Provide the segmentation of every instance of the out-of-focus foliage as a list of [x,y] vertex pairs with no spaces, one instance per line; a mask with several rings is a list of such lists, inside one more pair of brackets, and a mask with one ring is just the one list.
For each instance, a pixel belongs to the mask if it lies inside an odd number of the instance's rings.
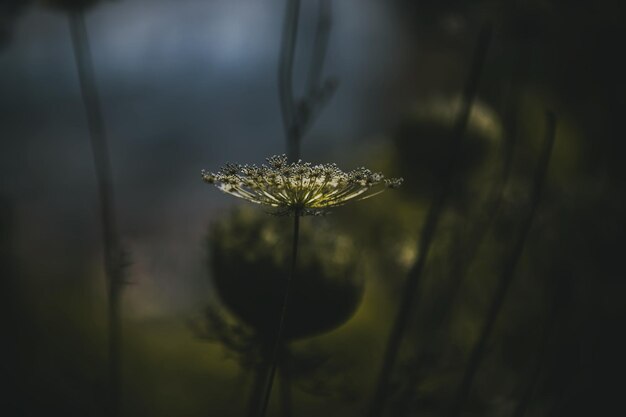
[[[290,262],[292,233],[289,218],[273,217],[259,210],[248,209],[236,211],[224,220],[214,225],[208,238],[210,253],[210,265],[219,297],[230,310],[262,335],[272,341],[282,306],[282,299]],[[291,339],[315,335],[333,329],[348,320],[354,313],[360,302],[364,281],[358,268],[359,258],[352,241],[349,237],[306,218],[302,223],[299,245],[298,259],[286,324],[285,337]]]
[[[372,53],[357,73],[336,71],[343,81],[335,98],[306,142],[303,152],[351,158],[348,162],[406,178],[401,189],[336,211],[324,219],[303,219],[295,294],[290,306],[289,363],[293,377],[294,416],[362,416],[407,274],[421,250],[417,243],[447,155],[455,104],[477,28],[486,20],[494,21],[495,30],[476,107],[487,123],[479,123],[473,114],[455,169],[454,183],[432,247],[392,383],[387,416],[442,416],[462,376],[493,298],[502,264],[529,208],[530,181],[541,145],[544,110],[553,109],[558,117],[557,138],[544,195],[471,392],[465,415],[510,416],[532,388],[526,417],[622,415],[624,285],[622,251],[624,231],[623,88],[624,65],[619,60],[624,29],[618,2],[518,1],[401,1],[390,3],[386,17],[400,34],[392,45],[378,33],[365,34],[396,52],[382,58]],[[173,252],[151,252],[135,266],[144,271],[131,288],[134,296],[123,299],[125,416],[242,416],[242,399],[251,395],[249,371],[258,369],[275,326],[289,264],[292,218],[271,218],[256,207],[219,219],[206,216],[218,211],[219,197],[210,197],[194,175],[212,151],[217,159],[235,157],[232,143],[211,138],[255,137],[249,153],[278,151],[279,141],[265,143],[254,136],[269,113],[240,105],[244,101],[274,103],[274,60],[245,48],[249,33],[224,21],[225,43],[219,53],[248,58],[227,68],[236,78],[218,79],[228,92],[213,95],[212,77],[223,76],[213,64],[223,57],[204,48],[205,32],[178,32],[169,38],[195,71],[178,72],[167,54],[138,55],[119,53],[126,46],[160,43],[158,24],[179,18],[135,1],[141,20],[126,39],[112,13],[90,28],[104,65],[96,68],[106,86],[103,105],[116,140],[111,153],[116,165],[128,165],[116,182],[125,199],[119,200],[122,230],[127,238],[183,252],[202,243],[203,233],[163,235],[163,230],[202,230],[211,221],[208,267],[222,305],[207,312],[210,334],[222,344],[207,344],[188,329],[188,317],[202,312],[197,298],[182,312],[171,313],[164,301],[189,291],[192,279],[204,284],[203,249],[170,269],[160,267],[164,258],[178,258]],[[17,33],[15,23],[28,1],[0,1],[0,38],[15,44],[1,53],[24,61],[2,76],[4,114],[20,116],[2,122],[11,162],[5,170],[11,180],[23,175],[20,188],[9,183],[7,204],[0,204],[3,336],[4,373],[14,382],[1,415],[102,415],[106,405],[106,316],[97,219],[90,192],[92,167],[77,120],[83,120],[71,58],[64,68],[42,51],[35,21],[54,26],[64,15],[36,12]],[[367,43],[349,24],[361,18],[355,13],[353,20],[337,16],[327,62],[365,60],[335,41]],[[81,176],[89,183],[55,208],[52,203],[69,178]],[[498,190],[507,148],[514,141],[509,177],[504,189]],[[332,116],[341,113],[335,104],[353,109],[340,124],[348,133],[335,134]],[[52,2],[58,10],[85,10],[97,2]],[[336,148],[319,150],[319,137],[336,139]],[[380,99],[362,107],[356,105],[369,90]],[[155,315],[135,316],[137,298]],[[75,134],[76,142],[61,141],[55,127]],[[142,70],[159,63],[144,89]],[[372,152],[362,140],[377,135],[381,138]],[[150,101],[159,102],[158,117],[149,117]],[[231,86],[243,79],[249,96]],[[262,81],[242,70],[257,67]],[[84,155],[85,162],[71,163],[69,155]],[[57,120],[58,109],[78,107]],[[136,127],[143,114],[149,127]],[[58,39],[69,42],[64,26]],[[47,67],[30,72],[33,62]],[[175,107],[160,106],[171,97]],[[216,127],[223,118],[232,125]],[[215,28],[201,20],[196,26]],[[193,2],[181,2],[181,12]],[[199,265],[191,274],[188,263]]]
[[456,201],[475,197],[469,187],[475,173],[487,162],[492,162],[494,156],[499,156],[494,151],[498,149],[503,137],[503,129],[497,115],[492,109],[482,103],[475,103],[471,110],[466,133],[460,143],[459,158],[455,161],[449,161],[450,143],[454,141],[451,131],[461,104],[458,98],[437,97],[416,105],[409,115],[403,120],[394,136],[395,146],[401,174],[406,178],[412,196],[428,199],[434,195],[436,189],[441,186],[442,178],[450,163],[454,163],[454,175],[451,195]]

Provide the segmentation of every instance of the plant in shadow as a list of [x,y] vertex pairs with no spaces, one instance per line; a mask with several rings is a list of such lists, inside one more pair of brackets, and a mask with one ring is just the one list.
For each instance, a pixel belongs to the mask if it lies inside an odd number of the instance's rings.
[[481,29],[475,48],[471,67],[464,88],[459,109],[453,126],[449,134],[446,156],[442,162],[442,167],[437,179],[437,184],[418,242],[419,253],[415,261],[409,270],[404,290],[396,316],[389,335],[379,374],[369,408],[367,412],[369,417],[377,417],[383,413],[391,385],[392,374],[397,361],[402,342],[405,336],[427,261],[430,249],[434,240],[443,212],[453,188],[456,168],[462,155],[460,146],[464,139],[471,109],[478,90],[479,83],[488,48],[491,41],[493,28],[491,24],[485,23]]
[[[407,181],[407,186],[404,191],[411,194],[412,198],[429,199],[440,185],[442,179],[446,174],[446,164],[443,164],[449,154],[451,141],[450,128],[454,125],[461,102],[461,98],[440,96],[420,101],[411,110],[399,125],[394,134],[394,160],[398,163],[399,172]],[[470,110],[464,140],[457,144],[459,153],[462,157],[455,166],[450,179],[450,202],[453,207],[466,206],[476,195],[476,179],[491,160],[493,151],[498,148],[503,138],[503,126],[492,108],[481,102],[475,102]]]
[[117,225],[112,170],[105,122],[97,86],[85,18],[86,11],[97,4],[100,0],[47,0],[43,4],[67,13],[78,75],[88,128],[96,174],[103,237],[104,265],[107,280],[109,340],[108,344],[109,364],[108,387],[108,409],[110,416],[120,415],[121,393],[121,305],[122,291],[126,281],[126,268],[129,264],[128,255],[122,246]]
[[[341,206],[351,201],[363,200],[379,194],[387,188],[398,188],[403,179],[386,179],[383,175],[364,168],[358,168],[348,172],[343,171],[333,164],[314,165],[300,161],[288,164],[286,155],[269,157],[266,166],[228,164],[216,173],[201,172],[204,181],[215,186],[222,191],[232,195],[273,209],[275,214],[281,216],[292,216],[294,220],[289,276],[285,286],[284,294],[278,293],[278,299],[282,299],[278,320],[279,324],[274,336],[275,346],[271,363],[267,395],[270,391],[278,357],[277,352],[285,334],[286,315],[293,278],[297,272],[296,262],[299,244],[300,217],[307,215],[321,215],[328,209]],[[269,286],[270,291],[265,293],[265,297],[272,297],[273,291]],[[241,262],[237,259],[231,259],[233,263]],[[256,316],[250,316],[249,319],[258,320]]]
[[[204,333],[217,338],[231,351],[235,353],[243,368],[253,370],[255,377],[248,404],[249,416],[258,412],[277,336],[276,324],[281,314],[286,272],[285,268],[290,256],[288,250],[290,237],[283,217],[270,217],[250,209],[240,209],[212,227],[208,237],[209,260],[214,284],[222,304],[238,319],[230,324],[224,314],[213,306],[206,310],[206,320],[210,330]],[[333,330],[349,320],[358,307],[363,293],[364,283],[359,270],[360,260],[352,240],[330,228],[321,218],[313,222],[303,222],[301,232],[301,254],[294,273],[298,276],[291,289],[289,314],[286,318],[280,342],[278,368],[283,382],[281,392],[283,409],[290,408],[288,381],[293,378],[303,379],[320,371],[328,357],[318,351],[291,352],[287,346],[290,341],[310,337]]]
[[[285,219],[263,216],[249,209],[235,211],[227,220],[214,224],[209,237],[209,243],[214,283],[222,301],[228,308],[262,336],[273,340],[276,332],[276,318],[279,314],[286,266],[290,255],[287,250],[290,236],[284,231]],[[292,287],[292,304],[289,316],[286,320],[284,338],[288,340],[316,335],[331,330],[346,321],[354,312],[359,302],[364,282],[357,274],[358,260],[353,241],[348,237],[316,222],[302,222],[300,252],[296,273],[299,277]]]
[[624,409],[619,392],[619,384],[614,384],[622,375],[624,367],[623,354],[624,342],[620,332],[626,312],[622,298],[625,286],[622,276],[621,243],[624,233],[623,214],[626,206],[620,190],[602,181],[586,179],[550,192],[545,199],[542,211],[537,215],[536,226],[529,235],[529,259],[527,269],[546,283],[549,305],[535,326],[542,329],[541,337],[535,343],[528,363],[532,364],[519,381],[515,417],[535,414],[539,409],[550,415],[607,415]]

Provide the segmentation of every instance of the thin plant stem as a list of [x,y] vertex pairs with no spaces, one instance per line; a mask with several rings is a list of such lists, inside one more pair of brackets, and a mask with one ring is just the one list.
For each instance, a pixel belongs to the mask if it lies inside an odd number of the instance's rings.
[[430,248],[435,236],[438,224],[447,200],[454,170],[454,165],[458,158],[459,144],[463,137],[466,129],[472,104],[477,93],[481,73],[492,34],[492,28],[491,24],[484,24],[479,35],[469,75],[462,95],[461,108],[452,131],[450,146],[450,152],[438,192],[432,200],[419,240],[419,256],[409,271],[401,303],[388,340],[377,382],[368,413],[368,417],[377,417],[382,415],[388,394],[391,376],[396,362],[401,343],[405,334],[414,301],[418,297],[417,293]]
[[455,417],[459,415],[463,405],[468,397],[476,374],[484,357],[488,341],[500,312],[505,298],[513,278],[517,263],[523,251],[526,239],[530,230],[535,213],[539,204],[546,177],[555,139],[556,127],[556,119],[553,113],[548,111],[546,115],[546,135],[543,148],[538,162],[538,166],[534,177],[530,204],[530,208],[522,222],[520,231],[509,256],[505,259],[501,274],[484,323],[479,337],[472,351],[464,374],[448,414],[449,417]]
[[330,0],[319,0],[317,27],[313,46],[313,50],[307,84],[307,93],[308,97],[314,97],[318,95],[322,87],[322,72],[328,46],[328,41],[332,23],[331,14],[331,7]]
[[319,0],[317,24],[310,64],[307,76],[307,88],[305,97],[299,100],[295,96],[293,89],[293,71],[299,19],[301,4],[301,0],[287,0],[283,28],[278,71],[278,87],[281,112],[286,139],[287,154],[289,161],[295,162],[300,158],[302,138],[329,99],[335,91],[337,84],[333,79],[322,80],[322,73],[327,50],[332,17],[330,0]]
[[535,361],[535,366],[525,387],[518,401],[512,416],[515,417],[524,417],[530,405],[537,387],[540,381],[544,367],[551,349],[555,349],[553,345],[555,337],[555,331],[557,328],[557,323],[564,313],[566,306],[570,301],[571,295],[571,290],[570,286],[571,278],[569,271],[557,269],[549,272],[556,277],[556,284],[552,289],[552,294],[549,311],[544,320],[545,325],[540,339]]
[[300,212],[297,208],[294,212],[294,222],[291,264],[288,279],[286,284],[279,322],[274,344],[270,366],[270,370],[266,386],[264,397],[259,416],[264,417],[266,414],[272,389],[274,378],[279,360],[279,355],[283,342],[283,336],[286,317],[287,315],[290,293],[295,274],[298,248]]
[[108,385],[109,393],[109,414],[113,417],[119,415],[121,395],[120,385],[121,357],[120,347],[121,340],[120,300],[123,281],[123,268],[121,250],[115,216],[111,166],[104,121],[97,89],[85,21],[83,12],[69,13],[69,23],[83,102],[85,108],[91,143],[98,186],[103,237],[105,272],[107,277],[108,291],[108,313],[109,339],[108,343],[109,365]]
[[[324,90],[320,83],[324,60],[326,53],[331,22],[331,15],[330,2],[326,0],[320,0],[317,29],[308,81],[308,97],[298,104],[293,91],[293,69],[301,1],[297,0],[287,0],[282,36],[278,70],[278,87],[281,112],[286,138],[287,157],[289,161],[294,162],[300,160],[301,150],[301,141],[303,133],[310,124],[312,119],[310,109],[315,104],[318,109],[323,97],[327,100],[328,94],[321,94]],[[286,286],[282,309],[277,332],[260,413],[261,417],[265,416],[268,406],[283,341],[283,334],[288,305],[291,286],[295,273],[298,246],[300,211],[295,209],[294,216],[294,227],[291,270]],[[291,413],[291,400],[288,376],[284,370],[282,385],[283,411],[287,415]]]
[[263,396],[270,364],[269,361],[269,355],[263,354],[263,362],[258,367],[255,372],[252,390],[249,397],[247,406],[248,412],[248,417],[256,417],[258,413]]
[[287,0],[281,47],[279,60],[278,77],[278,83],[280,104],[284,127],[287,137],[287,155],[289,160],[293,162],[299,160],[300,150],[300,131],[297,120],[298,116],[293,90],[293,67],[300,9],[300,0]]
[[[501,207],[503,196],[503,192],[510,178],[518,135],[517,122],[517,100],[523,72],[526,66],[526,52],[517,56],[512,66],[512,74],[508,82],[507,96],[505,107],[505,119],[508,133],[505,138],[503,148],[503,154],[500,172],[489,192],[487,207],[475,223],[471,224],[465,245],[467,249],[460,257],[454,260],[449,275],[451,281],[449,289],[441,299],[445,301],[439,314],[429,317],[432,328],[437,329],[434,338],[441,340],[449,326],[451,313],[461,287],[469,268],[476,256]],[[409,411],[408,405],[420,379],[419,371],[427,359],[426,355],[421,355],[418,351],[413,361],[406,386],[399,405],[400,417],[406,415]]]

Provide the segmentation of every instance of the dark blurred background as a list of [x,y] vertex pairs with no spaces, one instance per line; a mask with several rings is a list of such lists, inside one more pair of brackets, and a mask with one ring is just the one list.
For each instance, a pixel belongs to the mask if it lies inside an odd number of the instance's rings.
[[[314,162],[336,162],[345,170],[363,165],[406,180],[401,189],[339,209],[324,218],[304,218],[298,294],[281,370],[281,388],[274,391],[270,416],[363,416],[370,406],[384,349],[401,300],[408,271],[421,252],[418,243],[430,204],[445,177],[450,151],[447,140],[454,126],[480,28],[489,22],[494,27],[476,95],[452,172],[449,190],[385,401],[385,416],[446,416],[495,302],[501,301],[468,394],[457,416],[594,416],[623,414],[625,285],[621,246],[624,236],[623,48],[624,24],[617,2],[546,0],[408,1],[345,0],[332,2],[332,24],[323,72],[337,79],[337,89],[303,139],[302,159]],[[121,414],[125,416],[240,416],[254,404],[275,312],[286,269],[291,222],[224,195],[201,181],[200,169],[216,170],[226,162],[262,163],[267,156],[286,152],[276,82],[285,0],[121,0],[90,3],[84,14],[110,150],[118,229],[129,259],[122,296]],[[0,1],[0,171],[1,371],[10,388],[3,390],[0,416],[107,416],[107,294],[96,176],[68,22],[80,1]],[[316,31],[317,1],[305,1],[301,8],[294,72],[295,94],[303,94]],[[533,182],[544,144],[546,110],[556,114],[556,135],[540,201],[533,203]],[[513,257],[516,261],[505,293],[498,293],[502,272]],[[517,238],[528,233],[520,253],[511,252]],[[525,228],[524,219],[535,208],[531,224]]]

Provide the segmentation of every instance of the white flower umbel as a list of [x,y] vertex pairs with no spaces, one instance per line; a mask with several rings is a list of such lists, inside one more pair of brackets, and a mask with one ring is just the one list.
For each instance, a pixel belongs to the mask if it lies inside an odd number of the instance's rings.
[[299,161],[295,163],[288,163],[285,155],[271,157],[267,159],[268,165],[248,165],[228,164],[216,173],[202,172],[202,176],[205,181],[216,186],[222,191],[251,202],[275,208],[278,214],[298,213],[302,215],[318,215],[323,213],[325,209],[340,206],[352,200],[362,200],[378,194],[388,188],[396,188],[402,183],[402,179],[385,179],[383,175],[362,167],[345,173],[333,163],[316,165]]

